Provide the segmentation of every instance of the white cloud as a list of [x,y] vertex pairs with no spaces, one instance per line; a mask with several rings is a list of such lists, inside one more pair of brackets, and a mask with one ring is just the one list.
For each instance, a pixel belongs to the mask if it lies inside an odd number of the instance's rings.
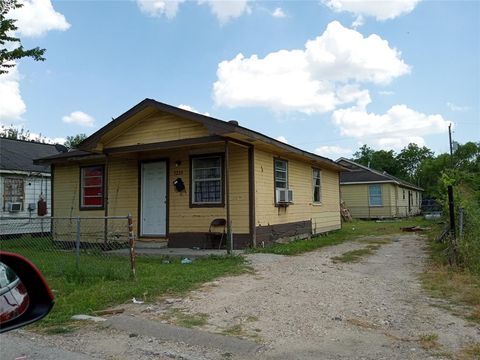
[[363,16],[362,15],[358,15],[354,21],[353,21],[351,26],[355,29],[359,27],[364,25],[365,20]]
[[361,108],[371,101],[367,90],[361,90],[358,84],[364,82],[379,84],[387,84],[397,77],[409,73],[410,68],[401,58],[400,52],[389,46],[388,42],[374,34],[366,37],[354,30],[343,27],[339,22],[335,21],[329,24],[323,34],[315,39],[307,41],[304,49],[282,50],[268,54],[263,58],[253,55],[247,58],[241,53],[232,59],[223,61],[217,67],[217,80],[213,85],[214,99],[217,105],[232,107],[245,106],[263,106],[278,110],[294,110],[306,113],[320,113],[334,110],[338,105],[354,102]]
[[288,144],[288,143],[287,139],[283,136],[279,136],[275,138],[277,140],[284,143]]
[[407,145],[412,142],[422,146],[425,144],[424,136],[433,134],[446,132],[450,122],[446,120],[440,115],[427,115],[416,111],[409,108],[405,105],[395,105],[384,114],[369,113],[363,110],[353,108],[336,110],[332,115],[332,120],[335,125],[339,127],[341,135],[355,138],[381,148],[392,148],[399,149]]
[[53,30],[59,30],[63,31],[67,30],[70,26],[65,17],[54,9],[50,0],[23,0],[20,2],[24,5],[20,8],[11,10],[8,15],[17,20],[15,24],[18,28],[17,33],[23,36],[34,37],[43,35],[47,32]]
[[416,6],[421,0],[343,0],[322,0],[323,3],[336,12],[341,12],[346,11],[358,16],[358,15],[371,16],[376,18],[376,20],[382,21],[395,18],[413,11]]
[[210,8],[212,13],[216,16],[220,24],[224,24],[233,19],[241,16],[245,13],[249,13],[252,11],[248,5],[248,0],[198,0],[198,4],[208,4]]
[[141,11],[146,14],[150,16],[157,17],[166,16],[169,20],[175,17],[178,10],[179,4],[186,0],[137,0],[137,4]]
[[[15,24],[18,28],[13,35],[18,35],[28,37],[40,36],[51,30],[67,30],[70,26],[63,15],[55,11],[50,0],[22,0],[23,7],[11,10],[6,17],[17,20]],[[13,62],[14,67],[10,68],[6,74],[0,74],[0,122],[10,122],[19,120],[22,114],[26,113],[26,106],[21,96],[20,89],[20,74],[18,70],[17,64]],[[13,45],[7,44],[8,48]]]
[[55,144],[63,144],[66,142],[66,138],[60,137],[53,138],[45,136],[39,133],[30,133],[28,137],[29,140],[40,141],[44,143]]
[[353,152],[352,150],[353,149],[336,146],[321,146],[315,149],[315,153],[321,156],[327,157],[329,158],[336,159],[340,157],[350,156]]
[[62,117],[63,122],[70,124],[73,124],[86,127],[93,127],[94,125],[95,119],[91,116],[81,111],[75,111],[70,114]]
[[11,67],[8,73],[0,74],[0,121],[12,121],[20,119],[21,115],[26,112],[26,106],[21,96],[19,82],[20,76],[16,66],[12,68]]
[[463,106],[457,105],[453,103],[449,102],[446,103],[446,104],[448,108],[452,111],[457,112],[464,112],[469,110],[471,108],[468,106]]
[[279,7],[277,8],[273,11],[272,16],[276,18],[285,18],[286,16],[286,15],[282,8]]
[[180,104],[179,106],[178,104],[178,108],[189,111],[193,112],[207,116],[209,116],[211,115],[207,112],[203,113],[199,111],[193,107],[189,105],[184,104]]

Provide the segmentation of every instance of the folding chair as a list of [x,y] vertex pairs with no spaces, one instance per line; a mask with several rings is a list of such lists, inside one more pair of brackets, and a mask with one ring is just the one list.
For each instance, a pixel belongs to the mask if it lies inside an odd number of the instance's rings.
[[[223,240],[226,236],[226,220],[222,218],[215,218],[217,219],[213,219],[211,223],[209,228],[209,232],[206,234],[206,238],[209,239],[212,247],[213,249],[215,245],[215,240],[219,238],[218,248],[220,249],[222,245],[223,241]],[[223,228],[221,232],[215,230],[219,228]]]

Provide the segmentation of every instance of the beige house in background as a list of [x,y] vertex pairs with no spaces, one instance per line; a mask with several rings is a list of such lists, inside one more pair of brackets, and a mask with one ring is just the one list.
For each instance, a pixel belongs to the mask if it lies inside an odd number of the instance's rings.
[[[137,240],[164,243],[170,247],[205,247],[207,234],[212,220],[219,218],[229,223],[235,248],[261,245],[285,238],[300,238],[341,228],[339,206],[339,174],[344,168],[332,160],[301,150],[239,125],[236,121],[223,121],[148,99],[146,99],[109,123],[85,140],[78,150],[37,160],[40,164],[51,164],[53,183],[53,216],[83,217],[132,215]],[[98,229],[99,235],[105,230]]]
[[416,215],[420,213],[423,189],[414,185],[399,179],[385,172],[381,172],[367,167],[344,158],[339,158],[336,163],[350,170],[342,172],[340,176],[340,186],[341,200],[345,202],[347,207],[354,218],[381,218],[404,217]]

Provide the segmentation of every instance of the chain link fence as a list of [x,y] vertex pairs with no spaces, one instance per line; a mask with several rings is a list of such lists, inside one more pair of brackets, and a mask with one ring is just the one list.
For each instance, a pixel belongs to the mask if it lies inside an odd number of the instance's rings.
[[61,276],[82,278],[101,277],[112,279],[126,279],[135,274],[135,244],[131,216],[115,217],[0,217],[0,249],[4,251],[13,252],[23,255],[37,265],[47,278]]

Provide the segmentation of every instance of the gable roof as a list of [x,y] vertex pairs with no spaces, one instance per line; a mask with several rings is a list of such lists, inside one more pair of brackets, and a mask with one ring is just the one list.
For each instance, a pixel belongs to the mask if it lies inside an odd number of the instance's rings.
[[341,158],[336,161],[343,166],[349,169],[349,172],[340,172],[340,184],[372,183],[378,182],[379,183],[394,183],[398,185],[416,190],[423,191],[423,189],[408,182],[407,182],[385,172],[381,172],[376,170],[357,163],[351,160],[345,158]]
[[54,145],[28,141],[0,138],[0,170],[20,171],[29,172],[38,172],[49,173],[51,168],[47,165],[34,164],[33,160],[37,158],[55,155],[59,154],[60,151]]
[[[344,168],[333,160],[308,152],[287,144],[255,131],[241,126],[235,121],[225,121],[208,116],[186,110],[147,98],[142,101],[121,115],[110,122],[83,141],[79,146],[79,150],[93,154],[97,145],[108,132],[124,123],[135,115],[150,108],[157,110],[199,123],[205,126],[211,135],[216,136],[220,136],[226,139],[236,135],[242,136],[246,140],[242,140],[251,143],[258,141],[271,145],[281,150],[301,156],[305,158],[323,163],[326,166],[337,171],[345,170]],[[56,157],[50,157],[48,161],[56,160]],[[48,159],[42,159],[38,162],[43,162]]]

